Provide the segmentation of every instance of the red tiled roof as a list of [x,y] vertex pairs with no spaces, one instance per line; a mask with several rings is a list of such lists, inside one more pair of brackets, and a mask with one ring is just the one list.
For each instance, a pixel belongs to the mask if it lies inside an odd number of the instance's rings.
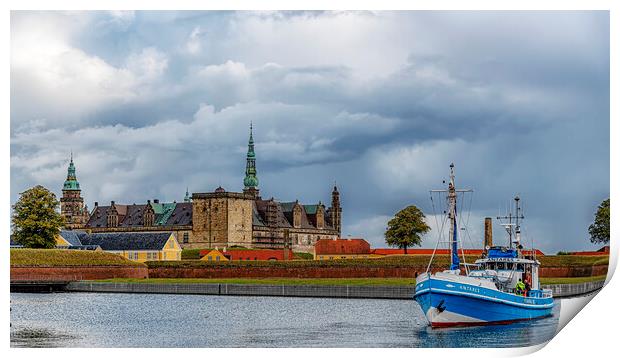
[[[404,249],[377,248],[372,250],[371,253],[379,255],[405,255]],[[415,248],[417,249],[407,248],[407,255],[432,255],[434,250],[435,249],[425,249]],[[464,249],[465,255],[482,255],[482,250],[480,249]],[[450,255],[450,250],[446,249],[439,249],[434,253],[437,255]],[[459,254],[462,252],[459,248]]]
[[[541,251],[538,249],[533,250],[535,251],[536,256],[544,256],[545,254]],[[531,250],[522,250],[522,253],[525,255],[532,255],[533,251]]]
[[324,239],[318,240],[314,246],[316,255],[337,254],[371,254],[370,245],[366,240],[359,238],[348,238],[346,239]]

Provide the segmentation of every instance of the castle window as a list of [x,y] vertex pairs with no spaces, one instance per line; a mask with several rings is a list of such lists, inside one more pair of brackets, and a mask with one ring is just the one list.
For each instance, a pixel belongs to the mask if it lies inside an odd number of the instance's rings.
[[186,232],[184,232],[183,235],[183,243],[186,244],[189,242],[189,234]]

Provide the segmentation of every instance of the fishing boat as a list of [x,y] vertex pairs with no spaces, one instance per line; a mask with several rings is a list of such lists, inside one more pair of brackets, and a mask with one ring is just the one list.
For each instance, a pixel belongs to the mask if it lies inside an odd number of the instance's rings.
[[[550,316],[554,303],[551,290],[541,289],[538,277],[540,262],[536,260],[534,248],[527,253],[521,244],[521,232],[519,219],[524,219],[519,204],[519,197],[515,197],[516,213],[497,219],[506,218],[510,221],[504,225],[509,234],[509,242],[507,246],[484,247],[483,256],[472,264],[467,264],[459,235],[457,215],[457,197],[473,191],[468,189],[456,189],[455,183],[454,164],[450,164],[450,178],[447,189],[431,190],[431,198],[434,193],[444,193],[447,201],[445,223],[449,225],[448,243],[450,247],[450,269],[432,273],[431,266],[441,238],[441,234],[426,271],[417,277],[414,298],[421,307],[431,327],[470,326],[496,324],[506,324]],[[461,248],[461,257],[459,257],[459,243]]]

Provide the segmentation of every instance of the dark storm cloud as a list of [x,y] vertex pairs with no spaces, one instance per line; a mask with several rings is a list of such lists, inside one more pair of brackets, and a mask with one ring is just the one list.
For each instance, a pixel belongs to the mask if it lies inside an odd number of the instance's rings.
[[495,215],[516,192],[523,195],[532,234],[542,249],[550,252],[587,247],[587,229],[597,204],[609,195],[609,20],[607,12],[257,12],[156,12],[12,13],[11,102],[11,200],[22,190],[39,182],[58,192],[66,172],[68,151],[73,149],[86,202],[143,202],[150,198],[181,200],[187,185],[194,191],[207,191],[219,186],[240,191],[249,121],[254,123],[262,195],[283,200],[328,201],[332,182],[337,181],[343,197],[345,233],[367,237],[375,246],[382,245],[381,233],[390,214],[413,202],[432,215],[427,189],[436,188],[446,176],[449,162],[456,162],[459,183],[476,189],[472,210],[472,236],[479,234],[482,217]]

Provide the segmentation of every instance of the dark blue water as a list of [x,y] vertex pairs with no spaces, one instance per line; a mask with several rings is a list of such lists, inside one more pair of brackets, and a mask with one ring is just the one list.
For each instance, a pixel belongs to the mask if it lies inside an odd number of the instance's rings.
[[63,293],[43,294],[11,293],[11,347],[18,347],[521,347],[548,342],[555,334],[558,322],[560,301],[556,300],[553,317],[513,325],[443,329],[430,329],[416,301],[309,298],[126,294],[84,293]]

